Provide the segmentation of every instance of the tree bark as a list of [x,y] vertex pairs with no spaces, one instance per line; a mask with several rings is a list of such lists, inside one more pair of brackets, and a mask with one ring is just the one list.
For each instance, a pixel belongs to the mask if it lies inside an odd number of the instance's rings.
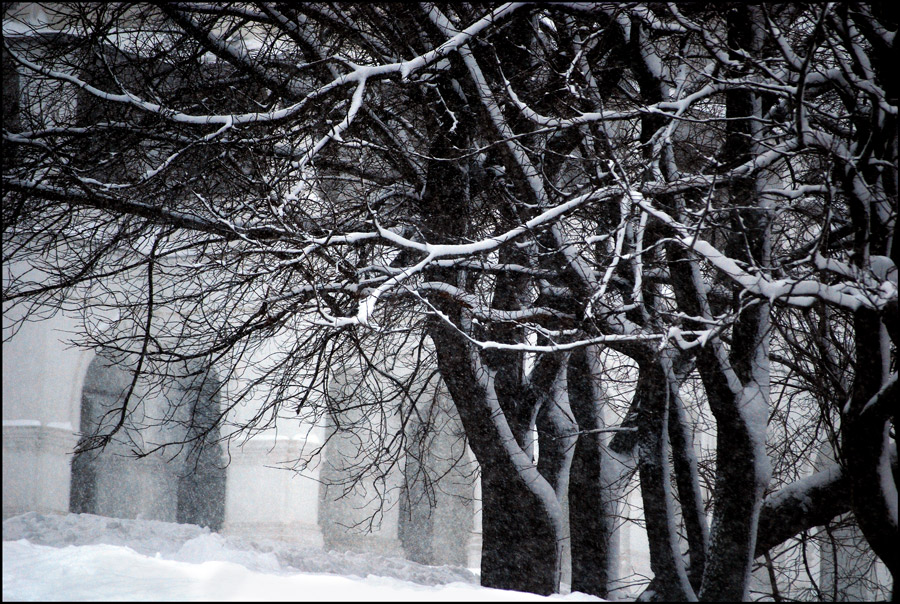
[[762,556],[769,550],[801,532],[826,523],[840,515],[850,511],[850,481],[838,465],[834,467],[817,473],[810,477],[787,486],[771,495],[764,500],[760,515],[755,553],[756,557]]
[[671,490],[667,435],[669,416],[669,403],[675,378],[667,351],[661,351],[658,360],[644,361],[640,364],[640,375],[638,383],[640,402],[638,409],[638,463],[644,514],[650,550],[650,561],[654,576],[651,590],[646,591],[642,599],[657,601],[696,601],[696,596],[688,579],[678,540],[675,524],[675,503]]
[[608,467],[612,462],[603,451],[604,441],[602,433],[588,431],[605,428],[601,413],[600,385],[596,383],[588,358],[589,351],[582,349],[571,353],[567,374],[569,402],[580,432],[575,447],[571,470],[568,495],[572,569],[572,590],[603,597],[608,597],[611,581],[615,579],[613,570],[618,552],[615,529],[618,507],[615,486]]
[[688,577],[694,590],[699,590],[705,566],[705,559],[708,546],[708,531],[702,495],[700,489],[697,461],[691,432],[689,428],[682,400],[678,392],[679,381],[673,387],[669,403],[668,432],[672,450],[673,463],[679,500],[688,544],[688,554],[689,560]]
[[564,531],[561,508],[553,488],[539,473],[517,442],[501,409],[490,371],[481,363],[477,352],[470,350],[467,342],[451,327],[436,319],[431,321],[429,333],[436,346],[439,368],[458,410],[472,449],[482,469],[483,538],[481,570],[481,583],[487,587],[550,594],[559,590],[561,546]]
[[[540,474],[524,448],[534,417],[535,393],[524,388],[520,353],[481,354],[460,332],[473,330],[470,318],[458,302],[435,295],[431,302],[443,313],[444,318],[430,317],[427,331],[435,346],[440,374],[451,395],[482,473],[482,541],[481,584],[488,587],[550,594],[558,591],[561,571],[561,551],[564,532],[561,506],[552,487]],[[438,136],[432,144],[426,188],[419,206],[428,239],[439,244],[465,237],[470,199],[468,160],[454,158],[454,149],[466,148],[466,125],[453,128],[446,123],[445,135]],[[492,307],[509,309],[515,308],[517,296],[523,295],[513,277],[498,280]],[[434,267],[426,271],[427,279],[462,286],[458,270]],[[492,336],[503,341],[517,338],[516,328],[501,329]],[[456,93],[448,85],[443,94],[444,99],[456,97]]]

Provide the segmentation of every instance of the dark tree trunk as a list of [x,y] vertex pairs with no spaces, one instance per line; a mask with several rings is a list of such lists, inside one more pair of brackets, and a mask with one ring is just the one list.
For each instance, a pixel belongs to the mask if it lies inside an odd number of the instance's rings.
[[645,521],[650,549],[651,568],[654,574],[653,584],[642,598],[656,601],[690,601],[696,598],[687,576],[675,529],[675,502],[671,492],[667,435],[668,414],[672,383],[675,379],[669,359],[663,351],[659,360],[641,362],[638,386],[640,403],[638,409],[638,464]]
[[567,355],[560,353],[548,353],[543,356],[532,373],[529,388],[533,390],[539,402],[536,422],[539,444],[538,470],[554,489],[561,504],[564,502],[569,485],[571,464],[577,439],[577,427],[566,394],[559,392],[561,386],[560,382],[565,376]]
[[[891,425],[896,426],[896,382],[888,384],[889,375],[896,375],[896,360],[892,369],[888,342],[898,343],[897,303],[895,299],[880,312],[863,308],[854,312],[853,323],[856,361],[849,405],[841,411],[842,459],[850,482],[853,513],[867,541],[892,574],[895,599],[900,568],[900,530],[898,526],[896,473],[890,469]],[[836,174],[848,201],[853,231],[853,253],[850,259],[861,274],[873,273],[872,256],[890,256],[896,268],[900,262],[900,244],[894,234],[897,209],[897,175],[898,131],[897,116],[873,109],[872,115],[858,123],[854,143],[868,161],[844,160],[836,165]],[[881,39],[866,18],[841,5],[836,14],[848,26],[851,20],[861,27],[860,33],[881,52],[873,53],[873,66],[890,102],[897,103],[898,86],[894,71],[894,44]],[[880,166],[893,166],[894,170],[885,170]],[[883,386],[894,394],[882,391]]]
[[561,546],[561,580],[571,584],[571,547],[570,526],[565,523],[565,515],[568,508],[568,496],[571,468],[577,436],[576,432],[578,428],[573,416],[565,389],[565,375],[568,355],[564,353],[545,353],[532,372],[529,387],[535,389],[539,402],[536,424],[539,445],[537,469],[553,488],[561,507],[565,529]]
[[718,602],[741,601],[745,600],[751,567],[755,549],[756,533],[763,489],[759,481],[754,442],[742,422],[724,420],[717,417],[717,467],[713,527],[700,596],[701,601]]
[[[733,342],[727,357],[719,344],[714,343],[698,353],[698,365],[716,422],[717,459],[712,528],[700,595],[701,601],[740,601],[746,598],[754,555],[759,514],[771,471],[765,448],[765,429],[768,415],[769,373],[768,343],[770,323],[770,304],[765,301],[743,306],[739,291],[734,292],[734,309],[741,309],[733,328]],[[736,258],[765,272],[770,266],[769,210],[759,191],[764,187],[764,174],[746,181],[733,183],[729,191],[732,208],[732,229],[727,246]],[[758,149],[762,134],[760,122],[761,100],[755,93],[744,88],[726,92],[727,137],[720,158],[723,166],[738,165],[750,160]],[[762,12],[758,6],[740,5],[727,11],[728,40],[732,58],[738,58],[744,52],[758,57],[762,52]],[[743,77],[748,68],[741,66],[730,70],[732,77]]]
[[483,541],[482,547],[481,580],[483,586],[545,594],[555,593],[559,587],[561,545],[563,537],[562,511],[553,488],[539,473],[514,436],[501,410],[494,385],[485,366],[479,364],[478,353],[468,349],[468,343],[452,328],[434,319],[429,330],[436,347],[440,371],[457,407],[472,449],[482,469]]
[[603,433],[584,433],[605,428],[601,415],[601,402],[597,394],[586,349],[573,352],[569,360],[567,374],[569,402],[580,431],[572,462],[568,495],[572,572],[572,590],[603,597],[608,595],[610,581],[616,578],[610,575],[616,552],[615,527],[617,512],[616,493],[610,479],[604,474]]
[[[761,441],[765,417],[748,416],[742,409],[762,409],[766,395],[766,375],[763,367],[752,367],[746,374],[733,366],[720,342],[712,341],[697,351],[697,365],[711,409],[716,419],[717,459],[713,520],[699,597],[706,601],[740,601],[744,599],[755,547],[758,516],[767,475],[767,461]],[[697,316],[709,316],[709,307],[704,295],[697,285],[700,281],[697,267],[684,251],[673,245],[667,248],[675,293],[682,311]],[[753,361],[758,363],[765,352],[767,305],[761,304],[743,313],[740,319],[744,324],[735,329],[744,333],[744,348],[757,351]]]
[[[559,590],[562,531],[562,527],[551,516],[562,512],[547,509],[547,501],[535,495],[524,480],[508,471],[482,471],[483,541],[481,569],[483,586],[501,589],[524,591],[547,595]],[[502,460],[495,460],[498,468],[505,465]]]
[[[550,484],[540,474],[522,447],[534,416],[534,393],[522,388],[521,371],[517,354],[489,354],[484,356],[458,332],[473,329],[465,310],[456,302],[436,295],[432,302],[452,324],[434,316],[428,324],[428,332],[435,346],[439,370],[457,409],[469,443],[482,470],[482,541],[481,584],[488,587],[550,594],[559,590],[561,545],[564,533],[560,504]],[[437,159],[429,163],[427,184],[420,207],[426,234],[430,241],[441,243],[465,238],[470,191],[467,159],[454,159],[454,149],[466,148],[465,127],[451,128],[446,124],[447,137],[437,137],[430,152]],[[515,308],[516,296],[522,293],[507,279],[500,279],[493,303],[496,308]],[[427,271],[427,279],[462,286],[457,270],[435,267]],[[491,335],[501,339],[513,339],[518,335],[514,331]],[[449,86],[444,92],[444,98],[456,97]]]
[[694,590],[699,590],[705,566],[706,551],[708,546],[708,530],[702,496],[700,488],[697,464],[691,433],[676,383],[671,394],[669,404],[668,432],[672,450],[673,463],[679,500],[688,544],[688,555],[690,563],[688,571],[688,577]]

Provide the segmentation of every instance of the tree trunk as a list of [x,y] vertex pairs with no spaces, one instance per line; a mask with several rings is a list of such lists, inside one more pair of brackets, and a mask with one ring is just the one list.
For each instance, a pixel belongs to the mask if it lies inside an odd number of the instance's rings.
[[494,373],[484,365],[479,356],[455,330],[438,319],[433,319],[428,330],[436,348],[439,368],[459,413],[472,449],[482,469],[483,541],[482,545],[481,582],[486,587],[550,594],[558,591],[561,567],[561,548],[564,532],[561,507],[552,487],[542,476],[517,441],[501,409],[494,382]]
[[[722,343],[714,340],[697,350],[697,365],[711,410],[716,419],[717,461],[713,519],[699,596],[702,601],[740,601],[744,599],[755,549],[757,522],[763,494],[768,478],[768,461],[764,447],[765,425],[767,420],[768,374],[764,360],[767,354],[768,320],[768,304],[759,304],[742,313],[735,328],[744,349],[752,353],[739,358],[729,359]],[[667,248],[675,293],[681,310],[695,316],[709,316],[709,307],[700,285],[699,269],[684,250],[672,245]]]
[[571,527],[566,521],[571,468],[577,436],[577,428],[567,396],[565,381],[568,354],[560,353],[547,353],[535,367],[530,380],[530,387],[539,391],[539,409],[537,414],[536,423],[539,444],[537,468],[553,488],[563,511],[563,522],[566,528],[562,541],[561,566],[561,580],[571,584]]
[[610,465],[613,461],[603,453],[604,433],[584,433],[606,427],[601,417],[601,389],[594,376],[588,359],[590,352],[581,348],[570,356],[567,375],[569,402],[580,432],[575,448],[571,469],[568,496],[572,570],[572,590],[602,597],[608,597],[611,581],[615,579],[618,552],[615,525],[618,514],[617,495]]
[[[698,353],[698,365],[716,422],[717,458],[714,511],[710,541],[700,595],[701,601],[740,601],[745,600],[754,556],[758,521],[763,496],[771,471],[765,447],[769,397],[769,357],[770,305],[767,300],[744,305],[740,291],[735,291],[733,306],[740,311],[732,333],[733,342],[726,359],[722,345],[714,343]],[[732,213],[732,227],[727,246],[736,258],[765,272],[771,266],[770,217],[769,203],[761,192],[766,184],[764,174],[733,184],[729,190]],[[761,100],[757,94],[745,89],[735,89],[726,93],[727,136],[721,157],[723,164],[728,166],[743,163],[762,151]],[[742,52],[757,56],[763,52],[762,43],[764,18],[759,6],[741,5],[726,12],[730,56],[737,58]],[[730,76],[743,78],[746,67],[735,67]]]
[[559,504],[535,493],[529,484],[509,464],[507,458],[487,456],[482,460],[482,515],[483,537],[481,569],[481,584],[486,587],[530,592],[546,595],[558,592],[561,568],[563,529]]
[[708,529],[700,486],[697,463],[692,436],[681,398],[678,392],[678,383],[676,383],[670,397],[669,405],[668,432],[672,450],[673,463],[679,500],[688,544],[689,569],[688,576],[693,588],[699,590],[705,566],[706,551],[708,547]]
[[[435,346],[439,370],[457,409],[470,445],[482,470],[482,586],[547,594],[558,592],[561,566],[561,549],[564,532],[561,507],[552,487],[540,474],[523,447],[534,416],[535,405],[534,394],[523,387],[520,353],[503,353],[499,351],[482,355],[458,330],[472,332],[471,318],[458,302],[435,296],[431,302],[443,313],[444,318],[430,317],[427,331]],[[419,208],[429,242],[442,243],[465,237],[470,199],[470,181],[468,159],[455,157],[455,150],[467,147],[467,123],[455,128],[448,122],[442,134],[434,140],[430,151],[435,160],[429,161],[427,183]],[[524,295],[514,278],[500,277],[491,306],[498,308],[515,308],[518,296]],[[458,270],[433,267],[426,271],[427,279],[463,287]],[[502,340],[513,340],[518,336],[516,328],[501,328],[491,336]],[[458,98],[449,82],[444,80],[443,99]]]
[[654,574],[654,581],[641,599],[655,601],[696,601],[696,596],[688,579],[675,527],[675,502],[671,492],[667,433],[669,402],[675,377],[666,351],[661,351],[658,361],[644,360],[641,364],[638,384],[640,403],[638,410],[638,464],[645,521],[650,549],[651,568]]
[[756,444],[746,428],[740,421],[731,422],[717,418],[717,472],[715,490],[715,504],[709,550],[699,596],[701,601],[717,602],[742,601],[746,599],[748,582],[755,551],[756,532],[764,487],[763,481],[759,479]]

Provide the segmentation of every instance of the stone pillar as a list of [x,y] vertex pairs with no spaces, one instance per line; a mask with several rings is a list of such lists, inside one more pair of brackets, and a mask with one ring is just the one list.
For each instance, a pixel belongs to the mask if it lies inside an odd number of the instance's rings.
[[364,445],[370,445],[362,434],[336,431],[331,425],[321,470],[322,482],[319,495],[319,520],[326,548],[335,551],[362,551],[394,556],[404,556],[399,536],[399,516],[398,495],[401,479],[396,470],[382,476],[382,468],[374,468],[356,481],[357,473],[368,465]]
[[436,393],[420,397],[415,412],[411,414],[406,428],[407,452],[400,510],[400,537],[409,559],[425,564],[468,566],[469,544],[472,534],[474,485],[476,465],[470,461],[465,441],[463,428],[449,395],[441,389]]
[[323,537],[318,525],[319,471],[312,467],[298,474],[291,468],[292,462],[299,459],[308,461],[308,454],[320,444],[314,435],[276,438],[272,435],[260,435],[231,449],[231,461],[227,469],[225,516],[223,532],[243,536],[277,539],[307,546],[318,547],[323,546]]
[[[76,434],[80,400],[81,384],[87,353],[68,347],[60,338],[60,333],[74,329],[76,323],[59,313],[51,319],[24,324],[9,340],[2,343],[2,454],[3,518],[31,511],[43,513],[65,513],[69,507],[71,453],[78,440]],[[21,316],[20,308],[3,314],[3,327],[5,336]],[[17,265],[8,267],[13,274],[22,272],[26,267]]]
[[42,425],[38,420],[4,420],[2,428],[3,458],[2,467],[3,519],[30,511],[42,513],[67,513],[69,506],[70,470],[71,452],[79,440],[68,423]]
[[382,408],[379,403],[365,399],[372,394],[361,385],[362,377],[358,369],[346,367],[343,372],[335,375],[330,384],[331,412],[326,419],[326,444],[322,460],[319,520],[326,548],[335,551],[363,551],[395,556],[404,556],[399,536],[399,493],[402,482],[401,468],[398,464],[390,468],[385,467],[385,459],[377,459],[383,452],[382,437],[400,428],[390,409]]

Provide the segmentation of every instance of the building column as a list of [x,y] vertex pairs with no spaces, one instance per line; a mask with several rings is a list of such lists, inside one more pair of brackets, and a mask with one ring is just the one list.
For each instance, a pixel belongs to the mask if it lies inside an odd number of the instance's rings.
[[320,445],[314,435],[276,438],[272,435],[260,435],[240,445],[233,446],[230,452],[231,460],[227,468],[224,533],[250,537],[275,539],[311,547],[322,547],[324,538],[318,524],[319,472],[317,468],[309,468],[299,473],[291,468],[294,460],[309,461],[308,453]]
[[3,455],[2,472],[3,496],[3,519],[31,511],[42,513],[67,513],[69,508],[69,500],[71,452],[79,440],[68,423],[49,423],[45,425],[36,420],[4,420],[2,428]]

